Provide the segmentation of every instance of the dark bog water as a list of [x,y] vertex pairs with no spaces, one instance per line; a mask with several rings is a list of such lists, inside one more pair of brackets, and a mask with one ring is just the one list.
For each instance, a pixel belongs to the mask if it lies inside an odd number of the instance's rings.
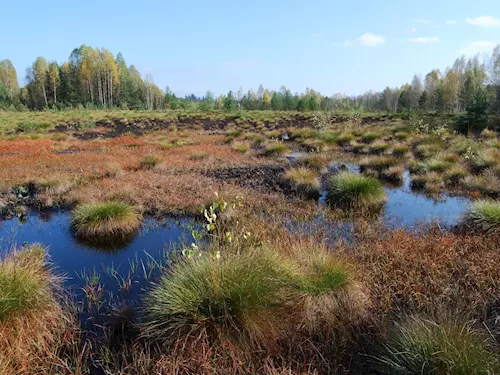
[[[386,226],[393,228],[400,228],[413,229],[419,226],[433,222],[446,227],[450,227],[458,223],[470,203],[469,199],[461,197],[454,197],[443,193],[439,198],[429,196],[411,189],[409,172],[405,171],[403,175],[403,180],[399,187],[388,184],[385,188],[387,196],[387,203],[385,204],[381,213],[381,218]],[[343,164],[341,168],[355,173],[359,173],[359,167],[353,164]],[[321,206],[326,204],[326,191],[322,190],[319,202]],[[333,169],[339,169],[338,165],[334,165]]]
[[415,192],[411,190],[409,173],[407,170],[403,177],[403,186],[396,188],[386,188],[388,201],[384,211],[384,220],[390,227],[413,227],[422,223],[436,222],[443,226],[448,227],[457,224],[468,207],[470,200],[466,198],[444,195],[438,199],[432,198],[423,194]]
[[70,228],[70,214],[66,212],[54,212],[46,214],[32,212],[22,221],[16,218],[0,222],[0,250],[5,251],[13,247],[20,247],[26,243],[40,243],[48,247],[50,259],[58,273],[65,276],[65,287],[73,292],[83,311],[89,306],[88,295],[97,297],[91,309],[104,302],[108,305],[115,303],[129,305],[137,303],[141,293],[158,272],[166,263],[168,255],[182,244],[191,240],[190,229],[193,225],[191,220],[170,218],[160,221],[149,218],[145,219],[141,230],[126,244],[119,248],[88,245],[79,241],[74,237]]

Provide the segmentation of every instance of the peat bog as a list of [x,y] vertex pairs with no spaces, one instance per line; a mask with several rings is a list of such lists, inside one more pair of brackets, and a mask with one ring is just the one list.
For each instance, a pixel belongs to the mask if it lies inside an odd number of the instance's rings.
[[[326,119],[308,114],[253,111],[231,116],[227,114],[158,112],[96,111],[91,114],[96,125],[86,130],[54,114],[36,113],[50,125],[34,132],[5,129],[0,141],[0,245],[1,255],[0,276],[16,286],[11,266],[53,282],[52,287],[43,289],[25,313],[13,315],[9,297],[20,289],[0,289],[0,336],[6,339],[0,353],[0,370],[72,373],[138,374],[159,373],[357,373],[412,373],[420,362],[453,373],[493,374],[499,368],[498,345],[500,338],[500,255],[498,201],[500,190],[500,151],[495,133],[466,138],[443,128],[422,130],[413,120],[398,116],[331,116]],[[36,345],[20,345],[20,332],[31,335],[37,329]],[[464,352],[481,358],[480,363],[469,363]],[[434,355],[422,349],[426,345],[446,354]],[[43,249],[34,257],[33,244]]]

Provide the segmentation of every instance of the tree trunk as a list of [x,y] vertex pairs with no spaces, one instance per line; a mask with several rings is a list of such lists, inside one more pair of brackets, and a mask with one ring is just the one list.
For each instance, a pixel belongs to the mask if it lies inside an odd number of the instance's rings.
[[45,104],[45,107],[49,106],[48,105],[47,97],[46,92],[45,85],[42,85],[43,92]]

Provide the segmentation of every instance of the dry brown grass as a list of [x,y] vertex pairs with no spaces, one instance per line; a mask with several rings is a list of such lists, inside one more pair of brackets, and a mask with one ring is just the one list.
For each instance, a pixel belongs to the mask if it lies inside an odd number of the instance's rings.
[[[25,301],[25,306],[20,313],[8,316],[7,320],[0,321],[0,373],[7,375],[62,374],[83,374],[86,366],[85,350],[80,347],[78,330],[75,319],[57,302],[61,279],[52,274],[51,269],[46,267],[43,249],[36,245],[21,252],[14,251],[3,259],[1,265],[3,274],[13,266],[18,274],[24,273],[24,278],[36,278],[38,287],[30,286],[31,290],[17,293],[25,294],[29,293],[33,296]],[[35,292],[32,288],[39,288],[39,293]],[[0,298],[9,297],[4,295]]]
[[374,238],[364,240],[350,247],[354,260],[363,268],[366,285],[370,285],[374,306],[383,314],[397,311],[431,313],[437,312],[441,309],[458,309],[476,316],[482,314],[485,310],[500,294],[500,269],[498,265],[500,261],[500,244],[485,236],[463,236],[450,233],[434,232],[418,235],[402,231],[397,231],[380,240]]

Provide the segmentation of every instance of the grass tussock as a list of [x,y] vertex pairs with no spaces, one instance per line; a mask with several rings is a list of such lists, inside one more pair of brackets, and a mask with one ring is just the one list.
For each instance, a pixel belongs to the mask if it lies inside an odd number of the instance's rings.
[[1,261],[0,266],[0,323],[4,323],[14,317],[33,311],[43,310],[47,306],[44,304],[53,302],[51,297],[50,280],[44,267],[45,251],[41,246],[35,245],[22,252],[13,254]]
[[271,253],[262,251],[252,251],[238,256],[227,256],[222,259],[206,256],[177,263],[164,275],[145,300],[145,314],[147,322],[144,330],[146,335],[156,341],[172,345],[179,339],[188,341],[202,337],[210,337],[213,342],[227,339],[247,346],[270,347],[275,344],[282,319],[282,313],[289,299],[284,288],[287,282],[287,273],[279,259]]
[[336,207],[349,208],[374,208],[380,206],[386,202],[386,195],[382,184],[377,180],[373,178],[361,176],[350,172],[341,172],[331,178],[328,184],[327,200],[329,204]]
[[302,156],[297,159],[298,165],[307,167],[316,171],[319,173],[325,170],[328,166],[331,160],[324,155],[318,154],[309,154],[311,155]]
[[317,172],[303,167],[296,168],[289,169],[285,174],[285,178],[290,181],[294,186],[295,190],[300,194],[307,195],[319,195],[320,183]]
[[101,238],[107,236],[116,236],[125,237],[136,231],[141,226],[141,215],[137,212],[135,208],[125,203],[119,202],[109,202],[105,203],[96,203],[77,206],[73,211],[72,224],[75,229],[76,234],[80,237],[88,239],[92,239],[96,237]]
[[232,149],[237,152],[244,154],[248,152],[250,148],[249,144],[244,142],[238,142],[234,144],[233,143]]
[[264,155],[269,157],[272,156],[280,156],[290,152],[290,151],[287,146],[282,143],[278,142],[270,144],[265,148],[264,153]]
[[143,169],[151,169],[155,167],[158,164],[160,160],[158,156],[154,155],[146,155],[142,160],[140,164],[140,167]]
[[496,201],[483,200],[479,200],[472,203],[469,207],[466,216],[466,223],[471,226],[476,230],[483,233],[491,235],[496,235],[500,234],[500,202]]
[[78,330],[74,321],[69,315],[58,303],[61,280],[53,274],[51,269],[46,264],[46,250],[39,245],[32,245],[22,250],[8,253],[0,262],[0,373],[12,375],[57,374],[73,374],[82,373],[86,367],[85,362],[85,352],[79,350]]
[[469,326],[456,323],[439,324],[433,321],[416,318],[412,318],[397,327],[390,338],[385,348],[385,354],[378,359],[382,374],[399,375],[440,374],[469,375],[488,375],[498,373],[500,369],[498,357],[483,335]]

